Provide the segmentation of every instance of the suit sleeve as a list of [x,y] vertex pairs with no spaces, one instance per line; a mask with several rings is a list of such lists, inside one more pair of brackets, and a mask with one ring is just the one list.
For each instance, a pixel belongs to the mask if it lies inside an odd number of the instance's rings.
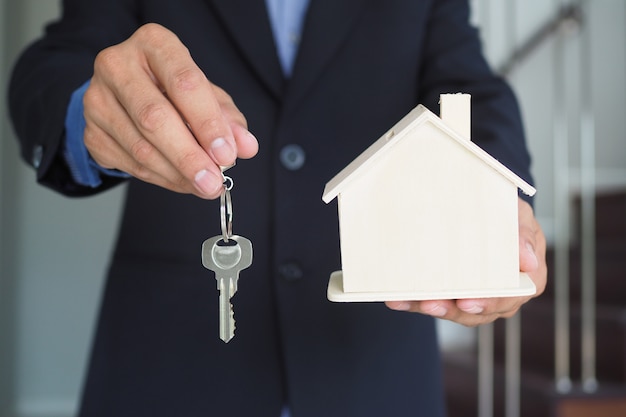
[[[466,0],[438,0],[433,3],[424,48],[424,57],[419,80],[421,96],[420,101],[435,111],[438,107],[439,94],[460,92],[472,94],[472,140],[522,178],[531,183],[533,181],[530,170],[531,159],[526,145],[522,121],[518,104],[513,92],[507,83],[491,70],[483,55],[478,31],[469,24],[469,6]],[[528,201],[532,201],[526,195],[520,196]]]
[[97,189],[75,183],[62,154],[62,144],[65,136],[64,121],[72,93],[93,75],[93,61],[100,50],[123,41],[131,35],[138,26],[138,15],[132,0],[64,0],[62,18],[47,26],[43,37],[28,47],[19,58],[14,67],[9,86],[9,107],[11,119],[20,144],[22,158],[36,169],[38,182],[68,196],[79,196],[93,194],[111,187],[120,182],[120,178],[106,178]]

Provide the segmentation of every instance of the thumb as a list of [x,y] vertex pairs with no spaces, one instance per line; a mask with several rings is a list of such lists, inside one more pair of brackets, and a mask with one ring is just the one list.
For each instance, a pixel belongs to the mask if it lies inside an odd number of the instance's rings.
[[520,244],[519,257],[520,271],[525,272],[533,272],[539,268],[539,261],[535,249],[534,241],[525,236],[520,236]]

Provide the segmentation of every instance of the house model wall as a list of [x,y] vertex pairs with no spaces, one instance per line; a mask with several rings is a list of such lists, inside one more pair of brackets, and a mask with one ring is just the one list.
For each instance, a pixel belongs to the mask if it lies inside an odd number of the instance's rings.
[[518,188],[531,196],[536,190],[470,141],[470,96],[463,94],[441,95],[441,119],[420,104],[327,184],[323,197],[326,203],[338,197],[342,269],[331,276],[328,297],[334,301],[369,301],[507,296],[534,294],[534,285],[526,275],[519,272],[518,213]]

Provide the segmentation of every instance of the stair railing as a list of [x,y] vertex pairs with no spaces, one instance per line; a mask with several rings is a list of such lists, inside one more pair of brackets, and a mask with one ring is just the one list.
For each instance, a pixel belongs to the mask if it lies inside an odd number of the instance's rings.
[[566,53],[568,26],[564,25],[555,26],[556,37],[553,52],[553,84],[554,92],[553,135],[553,167],[554,189],[553,198],[554,240],[555,265],[553,270],[555,291],[555,349],[554,354],[555,366],[554,373],[556,390],[561,393],[570,392],[572,385],[570,367],[570,328],[569,323],[570,307],[569,302],[570,252],[570,220],[571,222],[569,159],[569,134],[567,114],[568,90],[565,84],[566,64]]
[[[565,58],[565,48],[572,33],[579,30],[582,25],[583,12],[587,12],[590,5],[587,0],[570,1],[566,0],[556,0],[559,7],[557,14],[519,46],[516,46],[515,33],[516,14],[514,2],[507,2],[507,11],[509,43],[513,52],[498,71],[504,76],[508,76],[525,61],[542,45],[553,38],[555,42],[553,60],[555,106],[553,124],[554,215],[555,255],[554,279],[555,283],[555,389],[561,393],[568,393],[572,387],[570,364],[569,287],[569,260],[571,212],[570,201],[569,133],[567,116],[568,90],[564,80],[567,69]],[[583,390],[590,393],[597,389],[595,370],[595,194],[595,134],[592,102],[591,71],[592,67],[590,31],[586,30],[579,45],[581,68],[580,152],[581,158],[580,182],[581,192],[582,288],[581,375]],[[505,417],[520,417],[520,399],[521,315],[506,320],[505,363],[506,382]],[[479,374],[478,417],[493,417],[493,325],[480,326],[478,333],[478,353]],[[483,18],[488,28],[490,16],[486,14]]]
[[587,24],[586,30],[580,30],[582,26],[582,15],[588,15],[589,0],[580,0],[566,7],[576,9],[575,20],[570,19],[561,25],[555,47],[554,60],[555,115],[554,122],[554,173],[555,183],[554,202],[555,234],[555,384],[557,392],[566,393],[572,389],[572,382],[570,372],[570,352],[569,293],[570,263],[569,254],[571,238],[569,230],[571,226],[571,195],[572,185],[569,161],[569,137],[567,118],[568,90],[563,81],[567,72],[567,66],[565,60],[565,49],[573,33],[579,34],[577,45],[580,62],[579,82],[581,93],[581,104],[578,117],[580,124],[580,176],[579,180],[581,201],[580,221],[581,235],[581,385],[584,392],[593,393],[599,388],[596,376],[596,312],[595,294],[596,278],[595,274],[596,264],[595,199],[596,192],[595,177],[595,131],[592,101],[592,81],[591,32]]
[[[595,198],[596,194],[595,171],[595,122],[593,110],[592,78],[591,31],[587,24],[587,29],[581,32],[582,39],[579,43],[581,96],[580,125],[580,148],[581,168],[580,172],[581,196],[581,272],[582,276],[581,297],[582,318],[581,329],[581,379],[583,391],[590,393],[595,392],[599,386],[596,377],[596,265],[596,236],[595,221],[596,215]],[[589,11],[590,4],[589,0],[582,0],[581,4],[585,11]]]

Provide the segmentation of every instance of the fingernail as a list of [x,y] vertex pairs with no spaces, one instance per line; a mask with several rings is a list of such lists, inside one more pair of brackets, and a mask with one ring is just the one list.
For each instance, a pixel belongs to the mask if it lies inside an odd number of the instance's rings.
[[432,316],[437,317],[442,317],[446,315],[448,310],[444,307],[440,305],[439,305],[428,311],[425,312],[425,313]]
[[471,305],[463,307],[459,306],[460,309],[465,312],[471,314],[478,314],[482,313],[484,309],[482,306],[475,304],[471,304]]
[[258,141],[255,135],[253,134],[248,130],[246,130],[247,134],[248,137],[253,140],[258,142]]
[[528,252],[531,256],[531,258],[534,263],[534,268],[537,268],[539,264],[539,262],[534,249],[532,245],[530,243],[526,243],[526,245],[525,245]]
[[411,308],[410,303],[406,302],[395,302],[392,307],[394,310],[401,311],[407,311]]
[[221,178],[217,178],[213,173],[207,170],[200,170],[196,175],[194,179],[194,183],[200,192],[209,196],[216,195],[222,187],[222,183]]
[[223,165],[230,165],[236,157],[235,150],[231,143],[224,138],[219,137],[215,139],[211,144],[210,151],[214,159],[218,164]]

